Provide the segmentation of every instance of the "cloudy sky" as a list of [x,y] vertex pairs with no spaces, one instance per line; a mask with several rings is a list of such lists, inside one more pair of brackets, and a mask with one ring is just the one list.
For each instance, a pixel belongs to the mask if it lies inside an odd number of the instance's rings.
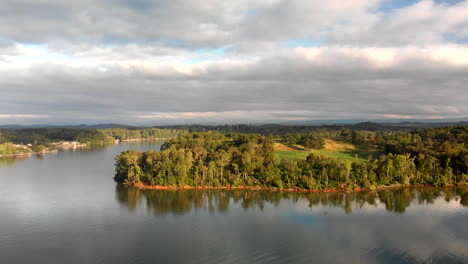
[[0,7],[0,124],[93,123],[111,122],[134,124],[190,123],[213,121],[221,123],[272,122],[330,119],[462,118],[468,116],[468,1],[446,0],[242,0],[230,1],[208,0],[87,0],[73,1],[51,0],[2,0]]

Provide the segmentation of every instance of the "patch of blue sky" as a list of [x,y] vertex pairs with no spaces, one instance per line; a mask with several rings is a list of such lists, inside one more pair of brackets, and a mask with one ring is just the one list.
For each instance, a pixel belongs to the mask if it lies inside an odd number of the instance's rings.
[[410,6],[420,1],[418,0],[383,0],[381,4],[378,8],[377,11],[388,13],[395,9],[401,8],[403,7]]
[[323,42],[324,41],[320,39],[316,39],[309,36],[309,37],[302,38],[296,39],[289,39],[285,41],[285,45],[287,48],[306,47],[320,46]]
[[462,44],[468,44],[468,36],[457,36],[456,34],[452,33],[447,33],[449,34],[445,34],[444,37],[446,40],[447,41],[451,43]]
[[466,0],[432,0],[435,2],[439,4],[443,4],[452,5],[457,4]]
[[[376,11],[387,13],[391,12],[395,9],[401,8],[413,5],[419,2],[421,2],[421,0],[383,0],[381,4]],[[440,4],[453,5],[465,1],[463,0],[431,0],[438,4]]]
[[13,41],[7,38],[1,37],[0,35],[0,44],[12,44],[13,42]]
[[186,63],[190,64],[201,63],[199,62],[214,61],[219,60],[227,58],[227,54],[228,50],[226,47],[220,47],[218,48],[201,48],[194,50],[194,56],[185,60]]
[[155,8],[159,6],[159,2],[158,1],[150,0],[121,0],[120,2],[126,7],[133,10],[142,11],[147,11]]
[[220,47],[218,48],[200,48],[195,50],[194,53],[198,55],[225,55],[227,52],[227,48],[225,47]]
[[251,10],[247,10],[245,14],[247,15],[245,16],[253,16],[257,14],[258,14],[258,10],[254,9],[249,9]]
[[184,62],[187,64],[195,64],[203,62],[212,61],[213,61],[213,59],[207,58],[189,58],[184,60]]

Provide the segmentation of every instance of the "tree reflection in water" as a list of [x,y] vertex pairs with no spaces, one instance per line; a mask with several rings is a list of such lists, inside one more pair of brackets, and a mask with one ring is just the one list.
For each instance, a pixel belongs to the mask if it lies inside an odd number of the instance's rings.
[[389,212],[404,213],[413,204],[433,204],[436,200],[441,199],[447,202],[458,201],[464,206],[468,206],[468,187],[448,187],[444,188],[430,187],[418,187],[391,189],[385,189],[374,191],[365,191],[348,193],[332,192],[328,193],[308,192],[286,192],[272,191],[212,189],[208,190],[145,190],[120,184],[116,184],[116,196],[118,201],[128,207],[129,210],[135,210],[139,204],[145,202],[149,211],[157,215],[163,215],[169,213],[178,214],[188,213],[194,209],[206,209],[210,212],[217,212],[222,213],[228,211],[230,204],[238,204],[246,210],[256,207],[262,210],[266,204],[277,206],[284,200],[289,200],[295,203],[301,200],[307,201],[310,208],[318,206],[328,206],[342,208],[347,214],[352,213],[353,208],[361,208],[366,205],[375,206],[382,203]]

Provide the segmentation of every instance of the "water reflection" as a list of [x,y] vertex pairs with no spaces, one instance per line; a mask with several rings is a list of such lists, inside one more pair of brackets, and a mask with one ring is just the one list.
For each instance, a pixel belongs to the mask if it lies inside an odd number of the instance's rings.
[[30,157],[17,156],[13,156],[11,157],[0,157],[0,168],[12,167],[16,162]]
[[119,184],[116,187],[116,196],[118,201],[128,207],[129,210],[136,210],[138,206],[146,203],[147,210],[157,215],[162,215],[170,213],[181,214],[200,208],[207,209],[211,212],[225,212],[229,210],[230,205],[239,204],[243,209],[256,208],[263,210],[266,204],[278,206],[285,201],[290,201],[297,203],[302,200],[307,202],[309,209],[318,206],[325,206],[341,208],[345,213],[350,214],[357,208],[362,208],[366,206],[378,207],[382,206],[388,211],[402,214],[413,205],[433,204],[438,200],[448,202],[455,201],[464,206],[468,206],[468,187],[459,187],[439,188],[433,187],[388,189],[373,191],[346,193],[306,193],[236,190],[178,190],[174,191],[144,190]]

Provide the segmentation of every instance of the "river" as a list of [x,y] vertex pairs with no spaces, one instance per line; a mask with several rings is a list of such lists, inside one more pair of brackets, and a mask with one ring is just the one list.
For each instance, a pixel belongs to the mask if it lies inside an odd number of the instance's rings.
[[410,188],[351,193],[295,193],[262,191],[194,190],[167,191],[141,190],[116,184],[113,180],[115,155],[126,149],[147,150],[159,150],[161,142],[126,142],[106,147],[75,151],[67,151],[24,159],[0,158],[0,263],[271,263],[468,263],[468,188]]

